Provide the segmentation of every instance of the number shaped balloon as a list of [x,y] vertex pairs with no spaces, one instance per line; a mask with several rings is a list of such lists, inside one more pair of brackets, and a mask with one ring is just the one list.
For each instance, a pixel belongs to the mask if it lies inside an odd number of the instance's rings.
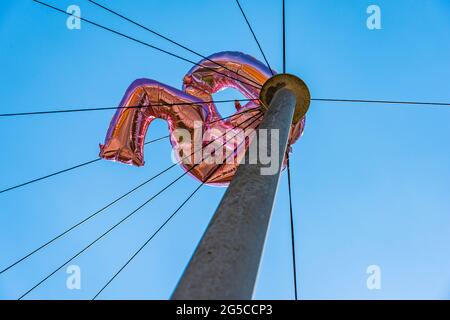
[[[262,86],[272,73],[263,63],[248,55],[237,52],[220,52],[203,59],[186,74],[183,80],[183,91],[149,79],[137,79],[129,86],[109,126],[104,145],[100,145],[100,154],[101,158],[138,166],[144,165],[144,141],[149,126],[155,118],[167,120],[172,147],[177,150],[185,150],[185,146],[176,133],[179,129],[187,130],[192,137],[199,128],[204,133],[200,148],[194,145],[195,138],[190,140],[192,153],[188,154],[175,153],[183,169],[200,181],[215,185],[225,185],[230,182],[238,166],[236,161],[217,164],[202,158],[198,162],[190,161],[181,161],[206,146],[219,137],[216,132],[227,133],[225,137],[232,137],[247,127],[254,128],[258,126],[262,118],[255,117],[259,112],[260,105],[258,99],[260,90],[256,83]],[[230,118],[222,119],[213,102],[212,94],[226,88],[233,88],[239,91],[249,99],[255,99],[243,105],[235,101],[236,112]],[[292,124],[291,128],[287,153],[291,151],[290,146],[300,137],[304,127],[304,117],[300,121]],[[236,148],[235,142],[219,139],[223,148],[238,153],[245,153],[248,143],[242,148]],[[217,165],[222,166],[217,170]]]

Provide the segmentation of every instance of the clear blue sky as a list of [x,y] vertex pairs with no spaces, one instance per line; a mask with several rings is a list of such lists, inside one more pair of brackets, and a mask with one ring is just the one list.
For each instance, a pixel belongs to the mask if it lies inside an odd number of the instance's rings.
[[[313,102],[309,111],[304,136],[293,148],[292,167],[300,298],[307,299],[335,299],[450,298],[450,117],[450,108]],[[323,98],[450,101],[450,31],[450,3],[446,1],[287,0],[287,69],[307,81],[314,98]],[[116,106],[130,83],[140,77],[155,79],[178,88],[190,65],[84,23],[80,31],[69,31],[65,26],[65,16],[27,0],[7,0],[0,3],[0,108],[2,113],[71,108]],[[145,147],[146,166],[139,168],[103,161],[0,195],[0,269],[170,164],[170,146],[167,140]],[[96,158],[113,113],[106,111],[11,118],[0,118],[0,189]],[[169,297],[223,193],[223,188],[205,187],[103,293],[100,298],[164,299]],[[262,59],[234,1],[118,1],[100,1],[134,19],[205,54],[228,50],[241,51]],[[66,270],[58,272],[28,297],[42,299],[90,299],[198,183],[187,177],[72,263],[82,267],[82,290],[66,290]],[[0,299],[12,299],[18,297],[64,261],[182,172],[176,168],[37,255],[0,276]],[[255,298],[289,299],[293,297],[287,190],[283,175],[256,290]],[[242,4],[273,68],[281,70],[281,1],[242,0]],[[47,1],[64,9],[74,3],[80,5],[83,16],[192,59],[197,58],[83,1]],[[382,9],[382,30],[371,31],[366,28],[366,7],[377,3]],[[382,290],[366,289],[366,267],[373,264],[379,265],[382,272]],[[150,128],[148,140],[167,134],[166,123],[157,120]],[[226,92],[221,97],[240,97],[235,92]],[[221,106],[222,113],[229,113],[232,105]]]

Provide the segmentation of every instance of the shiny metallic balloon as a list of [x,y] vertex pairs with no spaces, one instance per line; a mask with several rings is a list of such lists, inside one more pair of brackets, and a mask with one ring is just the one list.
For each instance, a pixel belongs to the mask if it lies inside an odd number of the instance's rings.
[[[144,142],[149,125],[156,118],[167,120],[170,133],[170,140],[180,165],[192,176],[203,182],[216,185],[225,185],[230,182],[238,166],[238,161],[229,161],[230,158],[240,159],[248,147],[251,138],[238,145],[233,137],[242,137],[242,129],[255,129],[263,119],[260,115],[259,88],[271,75],[270,71],[263,63],[248,55],[237,52],[221,52],[212,55],[200,62],[184,76],[182,91],[150,79],[138,79],[129,86],[109,126],[104,145],[100,145],[100,154],[101,158],[138,166],[144,165]],[[249,99],[255,99],[242,105],[238,102],[235,103],[236,111],[230,118],[222,119],[213,102],[212,94],[226,88],[235,88]],[[304,117],[300,121],[292,124],[287,152],[291,151],[290,147],[300,136],[304,127]],[[225,150],[222,164],[211,161],[218,149]],[[180,132],[190,135],[191,139],[186,139],[186,135],[182,136]],[[201,135],[197,140],[200,131]]]

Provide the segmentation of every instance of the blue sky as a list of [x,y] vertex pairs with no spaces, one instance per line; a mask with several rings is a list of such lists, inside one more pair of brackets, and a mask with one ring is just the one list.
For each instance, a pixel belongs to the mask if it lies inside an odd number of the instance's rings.
[[[448,147],[450,108],[399,105],[312,102],[304,135],[295,146],[291,157],[300,297],[306,299],[450,299],[450,151]],[[323,98],[449,101],[450,3],[446,1],[287,0],[287,70],[306,80],[313,98]],[[7,0],[0,3],[0,83],[1,113],[58,109],[116,106],[130,83],[137,78],[146,77],[180,88],[182,77],[191,68],[188,64],[84,23],[81,30],[68,31],[65,16],[27,0]],[[169,141],[162,141],[145,147],[146,166],[138,168],[103,161],[0,195],[0,268],[16,260],[29,251],[171,164]],[[9,118],[0,118],[0,189],[96,158],[113,113],[110,111]],[[223,188],[205,187],[99,297],[106,299],[164,299],[169,297],[224,192]],[[206,55],[225,50],[240,51],[262,58],[234,1],[114,1],[102,3]],[[64,268],[28,296],[37,299],[90,299],[198,184],[187,177],[73,262],[82,269],[82,290],[66,290],[66,275]],[[181,173],[181,169],[176,168],[40,253],[0,276],[0,299],[15,299],[51,271]],[[255,298],[291,299],[293,295],[288,203],[286,181],[283,174],[256,289]],[[281,1],[241,0],[272,67],[281,71]],[[83,16],[194,60],[194,56],[95,7],[87,1],[47,1],[64,9],[71,4],[79,4]],[[379,4],[382,14],[382,30],[366,29],[366,8],[371,4]],[[380,266],[382,274],[382,290],[368,290],[366,268],[374,264]],[[150,128],[147,140],[166,135],[167,127],[163,121],[155,121]],[[236,92],[223,92],[220,97],[240,97]],[[218,106],[224,115],[230,112],[231,105]]]

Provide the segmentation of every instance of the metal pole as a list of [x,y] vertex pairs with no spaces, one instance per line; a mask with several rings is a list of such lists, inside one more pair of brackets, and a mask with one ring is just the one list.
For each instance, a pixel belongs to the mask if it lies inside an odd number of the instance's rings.
[[[296,88],[285,86],[280,89],[274,83],[269,87],[263,88],[262,92],[270,92],[270,88],[277,90],[272,90],[270,105],[259,127],[259,133],[263,129],[267,129],[267,140],[262,143],[273,141],[270,136],[274,135],[276,143],[270,148],[278,148],[278,157],[271,161],[277,161],[278,168],[273,174],[263,175],[261,169],[268,167],[262,163],[259,155],[255,164],[243,163],[239,166],[233,179],[223,197],[208,227],[173,294],[171,299],[237,299],[247,300],[252,298],[254,288],[275,197],[292,121],[298,106],[305,106],[307,101],[306,111],[309,104],[309,92],[305,86],[300,93]],[[248,160],[248,154],[254,143],[261,147],[261,140],[258,134],[258,139],[253,140],[244,159]],[[278,83],[281,77],[291,75],[277,75]],[[299,97],[305,101],[298,102]],[[279,129],[274,132],[270,129]],[[269,150],[273,154],[275,150]]]

